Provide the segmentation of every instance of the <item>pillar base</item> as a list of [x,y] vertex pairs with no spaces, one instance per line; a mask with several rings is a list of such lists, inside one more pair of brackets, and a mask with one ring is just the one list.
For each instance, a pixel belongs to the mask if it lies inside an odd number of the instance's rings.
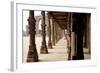
[[77,60],[76,56],[74,56],[73,55],[72,60]]
[[40,53],[43,54],[47,54],[48,52],[47,47],[45,46],[41,46],[41,48]]
[[27,59],[27,62],[38,62],[39,60],[38,59],[38,55],[36,49],[33,49],[30,45],[29,48],[30,46]]
[[27,62],[38,62],[39,60],[38,61],[38,56],[35,54],[31,54],[31,52],[29,53],[28,54]]
[[72,60],[84,60],[84,56],[73,56]]
[[67,51],[68,55],[68,60],[71,60],[71,47],[67,49],[69,50]]
[[27,62],[38,62],[40,60],[37,59],[29,58],[28,57]]
[[52,45],[55,46],[55,42],[53,42]]

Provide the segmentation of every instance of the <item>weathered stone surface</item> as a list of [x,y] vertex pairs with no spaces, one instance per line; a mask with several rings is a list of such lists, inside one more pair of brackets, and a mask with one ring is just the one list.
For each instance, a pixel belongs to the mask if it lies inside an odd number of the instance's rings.
[[34,16],[34,11],[30,10],[29,13],[29,17],[28,21],[29,27],[30,41],[28,54],[27,58],[27,62],[34,62],[38,61],[38,56],[36,48],[35,39],[35,21],[36,23]]
[[46,37],[45,26],[46,28],[45,19],[45,11],[41,11],[42,19],[42,25],[41,23],[42,29],[42,41],[41,52],[40,51],[41,54],[48,53],[47,47],[46,44]]

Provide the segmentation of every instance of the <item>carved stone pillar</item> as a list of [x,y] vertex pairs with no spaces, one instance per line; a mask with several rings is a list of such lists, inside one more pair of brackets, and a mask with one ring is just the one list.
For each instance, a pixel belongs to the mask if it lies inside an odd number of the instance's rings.
[[88,38],[87,43],[89,50],[89,54],[91,54],[91,43],[90,45],[91,39],[90,41],[91,37],[90,35],[91,35],[90,29],[91,30],[90,26],[91,27],[90,23],[91,25],[91,15],[89,13],[87,16],[87,20],[88,22],[87,27],[88,31],[87,32],[87,36]]
[[46,28],[45,19],[45,11],[43,11],[41,12],[42,18],[42,25],[41,23],[42,29],[42,44],[41,48],[40,53],[44,54],[48,53],[47,47],[46,44],[46,37],[45,26]]
[[85,21],[83,22],[86,22],[85,27],[84,33],[86,34],[85,36],[86,38],[85,40],[86,44],[85,43],[86,46],[84,47],[88,49],[88,52],[86,53],[90,54],[91,53],[90,44],[90,37],[91,39],[90,34],[91,34],[90,31],[90,14],[86,14]]
[[80,60],[84,59],[83,46],[83,38],[84,24],[85,24],[83,20],[85,15],[84,13],[74,13],[73,18],[74,18],[73,27],[73,32],[75,32],[75,50],[76,48],[75,52],[76,50],[76,54],[77,55],[73,56],[73,60]]
[[38,61],[38,54],[36,49],[35,38],[35,24],[36,22],[34,16],[34,11],[32,10],[29,11],[29,16],[28,21],[29,27],[30,41],[29,49],[27,58],[27,62],[34,62]]
[[75,44],[75,33],[73,32],[71,32],[71,59],[73,60],[76,55],[76,51]]
[[51,22],[52,26],[52,45],[55,45],[55,40],[54,29],[54,21],[53,17],[51,17],[52,23]]
[[[71,60],[71,32],[72,20],[72,13],[68,13],[68,20],[67,18],[68,23],[67,24],[68,36],[69,39],[67,39],[68,41],[67,42],[68,54],[68,60]],[[72,43],[73,47],[75,46],[73,45]]]
[[54,25],[54,29],[55,33],[54,31],[55,39],[55,44],[56,44],[58,39],[57,38],[57,31],[58,25],[57,27],[56,21]]
[[48,48],[52,49],[50,48],[52,48],[51,37],[51,27],[50,18],[50,14],[49,13],[47,14],[48,18],[48,38],[49,36],[48,44]]

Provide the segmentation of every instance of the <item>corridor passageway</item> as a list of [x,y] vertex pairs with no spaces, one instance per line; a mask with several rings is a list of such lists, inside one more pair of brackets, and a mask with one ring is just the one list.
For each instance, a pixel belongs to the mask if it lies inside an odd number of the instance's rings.
[[[41,62],[44,61],[42,62],[51,61],[66,61],[68,59],[67,48],[66,49],[67,45],[65,44],[67,44],[66,39],[64,37],[59,40],[56,44],[55,47],[54,45],[52,49],[48,49],[49,53],[48,51],[48,54],[42,54],[40,53],[41,43],[42,40],[41,37],[36,37],[36,43],[37,47],[36,45],[37,49],[40,63]],[[23,44],[23,48],[25,48],[25,50],[23,50],[23,54],[24,58],[23,56],[23,62],[26,62],[27,58],[27,56],[29,48],[29,36],[25,37],[22,39],[24,40]],[[48,37],[45,38],[47,38],[46,41],[48,41]]]
[[36,15],[37,11],[31,10],[28,11],[28,16],[26,22],[27,20],[27,28],[25,34],[23,36],[23,62],[40,62],[55,61],[59,61],[76,60],[80,60],[91,59],[91,45],[90,40],[91,36],[90,29],[91,31],[90,24],[91,19],[90,21],[91,14],[89,13],[82,13],[66,12],[48,11],[38,11],[39,13],[39,15]]
[[54,47],[53,45],[53,49],[48,49],[49,53],[47,54],[39,54],[39,60],[42,61],[66,61],[68,59],[67,48],[66,49],[67,45],[65,44],[67,44],[66,40],[64,38],[64,37],[60,39],[55,45]]

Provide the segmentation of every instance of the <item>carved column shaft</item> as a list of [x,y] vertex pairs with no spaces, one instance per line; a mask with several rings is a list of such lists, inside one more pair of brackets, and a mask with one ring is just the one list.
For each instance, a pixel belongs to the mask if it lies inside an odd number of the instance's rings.
[[[69,40],[68,40],[67,44],[68,42],[67,46],[68,50],[68,60],[71,60],[71,31],[72,19],[72,13],[68,13],[68,24],[67,22],[68,26],[67,27]],[[73,44],[73,46],[74,46],[74,45]]]
[[33,62],[38,61],[38,56],[36,48],[35,39],[35,24],[36,22],[34,16],[34,11],[32,10],[29,11],[29,16],[28,21],[29,27],[30,41],[29,49],[27,58],[27,62]]
[[90,17],[91,17],[89,13],[87,16],[88,25],[87,23],[88,27],[87,25],[88,32],[87,30],[87,36],[88,38],[87,43],[89,50],[89,54],[91,54],[91,43],[90,45],[91,39],[90,41],[91,37],[90,35],[91,35],[90,29],[91,30],[90,26],[91,27],[90,23],[91,25],[91,21]]
[[46,37],[45,26],[46,28],[45,19],[45,11],[43,11],[41,12],[42,18],[42,25],[41,23],[42,29],[42,44],[40,53],[48,53],[47,47],[46,44]]
[[58,39],[57,38],[57,31],[58,25],[57,27],[56,21],[54,25],[54,29],[55,33],[54,31],[55,39],[55,44],[56,44]]
[[73,32],[75,32],[75,50],[76,48],[75,52],[76,50],[76,54],[77,55],[73,56],[73,60],[80,60],[84,59],[83,46],[83,38],[84,24],[85,24],[83,20],[84,20],[85,14],[78,13],[74,13],[73,16],[74,20],[73,25]]
[[52,21],[52,44],[55,45],[55,40],[54,29],[54,21],[53,17],[51,17]]
[[50,14],[48,12],[48,38],[49,36],[48,44],[48,48],[52,49],[50,48],[52,48],[51,37],[51,27],[50,18]]

